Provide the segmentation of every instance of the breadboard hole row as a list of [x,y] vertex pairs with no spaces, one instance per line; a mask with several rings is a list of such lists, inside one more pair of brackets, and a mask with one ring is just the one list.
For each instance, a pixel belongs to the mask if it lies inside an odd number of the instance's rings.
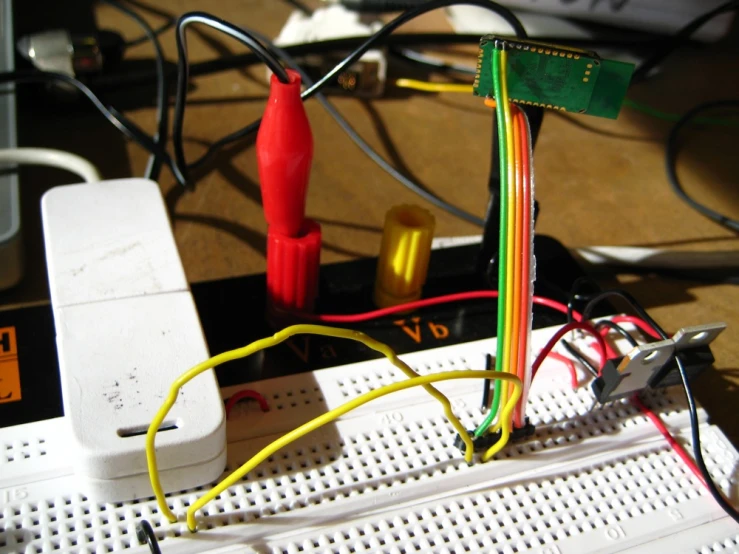
[[8,441],[2,442],[2,455],[0,455],[0,465],[18,462],[47,455],[46,439],[42,437],[24,440]]
[[[423,500],[401,518],[378,516],[370,522],[299,540],[269,544],[277,552],[323,549],[327,551],[406,551],[410,552],[487,551],[544,547],[562,538],[676,506],[705,494],[666,445],[657,442],[642,452],[554,478],[548,478],[480,494],[448,504],[424,505]],[[205,508],[200,529],[205,530],[267,520],[276,514],[295,513],[310,520],[312,507],[349,505],[414,484],[442,483],[472,470],[452,444],[456,433],[431,401],[423,406],[409,406],[398,421],[389,413],[362,413],[335,424],[336,435],[284,448]],[[114,552],[138,545],[134,525],[141,519],[148,519],[165,548],[176,550],[176,538],[190,535],[183,521],[172,526],[162,517],[153,499],[113,504],[97,504],[77,493],[73,477],[57,479],[59,489],[68,492],[40,500],[14,502],[0,508],[1,552]],[[617,438],[625,429],[652,425],[626,401],[595,407],[589,388],[532,390],[528,412],[538,431],[529,441],[509,445],[499,456],[500,463],[565,444],[573,447],[601,434]],[[334,399],[347,392],[351,396],[399,379],[398,372],[384,360],[364,371],[366,376],[333,369],[317,378],[324,389],[333,391]],[[307,402],[323,402],[323,390],[307,377],[301,382],[298,375],[292,387],[281,388],[285,381],[257,385],[275,410],[301,409]],[[706,462],[719,483],[732,482],[736,453],[710,436],[704,437]],[[412,366],[418,373],[464,369],[478,356],[467,348],[464,355],[438,361],[430,355]],[[474,393],[452,397],[454,409],[469,429],[481,420],[477,385]],[[683,411],[679,396],[657,391],[647,402],[662,415]],[[170,507],[180,516],[209,486],[167,495]],[[16,451],[35,446],[32,441],[11,442]],[[243,456],[232,455],[231,470],[244,461]],[[516,464],[511,464],[503,473],[515,476]],[[459,531],[447,530],[459,523]]]
[[696,554],[717,554],[727,552],[735,553],[739,548],[739,534],[729,537],[722,541],[715,541],[714,543],[705,546],[699,550],[695,550]]
[[[336,381],[343,398],[352,398],[364,394],[372,390],[396,382],[401,374],[400,370],[386,362],[387,367],[340,379]],[[421,375],[449,371],[471,369],[465,357],[461,356],[453,358],[436,360],[418,364],[410,363],[410,367],[417,373]]]
[[[441,416],[406,422],[391,427],[348,435],[336,442],[327,442],[280,452],[236,486],[227,491],[207,508],[204,530],[258,520],[276,514],[364,495],[409,483],[448,476],[470,469],[448,442],[453,433]],[[528,484],[509,491],[493,492],[475,501],[486,519],[498,511],[508,513],[517,525],[530,525],[533,533],[522,545],[541,543],[574,533],[584,533],[592,526],[605,525],[625,517],[634,517],[677,504],[701,494],[674,455],[665,447],[634,460],[626,459],[602,465],[574,476]],[[91,551],[121,550],[130,542],[136,520],[146,517],[156,528],[161,540],[188,533],[183,524],[173,528],[162,519],[153,501],[111,504],[96,504],[79,495],[70,495],[34,504],[22,504],[3,511],[5,529],[24,533],[18,545],[27,546],[25,552],[35,552],[37,548],[75,550],[76,546],[89,545]],[[169,496],[170,505],[176,513],[183,513],[207,487]],[[548,447],[538,435],[529,443],[513,445],[505,451],[505,459]],[[458,543],[466,549],[486,548],[488,538],[450,538],[441,541],[447,546]],[[438,546],[417,532],[408,539],[417,551]],[[355,548],[377,549],[376,537],[362,539],[369,545]],[[724,464],[706,452],[711,468]],[[399,544],[400,538],[386,538],[387,544]],[[445,513],[439,510],[432,516],[441,518]],[[619,414],[620,407],[609,406]]]
[[[628,519],[643,517],[660,510],[679,510],[681,503],[704,494],[697,483],[689,482],[668,447],[646,454],[649,467],[645,467],[640,459],[629,458],[596,466],[583,473],[571,474],[429,505],[384,518],[380,517],[355,525],[317,534],[311,538],[275,546],[272,551],[289,554],[320,549],[326,552],[478,552],[521,552],[554,544],[558,540],[598,530],[607,530]],[[646,483],[641,478],[645,471],[650,472]],[[645,483],[653,488],[645,492]]]

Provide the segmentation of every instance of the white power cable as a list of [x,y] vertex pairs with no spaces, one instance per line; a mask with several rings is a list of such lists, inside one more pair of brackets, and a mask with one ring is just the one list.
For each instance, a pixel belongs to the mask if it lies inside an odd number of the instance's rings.
[[102,180],[99,172],[95,166],[87,160],[75,154],[59,150],[42,148],[24,148],[0,149],[0,166],[13,165],[40,165],[53,167],[66,170],[79,176],[86,182],[98,182]]
[[591,265],[620,266],[676,270],[695,269],[726,269],[739,268],[739,251],[734,250],[716,251],[692,251],[670,250],[658,248],[618,246],[590,246],[571,250],[571,252]]
[[[674,250],[658,248],[622,246],[589,246],[570,249],[570,253],[579,260],[595,266],[622,267],[674,270],[734,270],[739,268],[739,250],[703,251]],[[432,248],[437,249],[479,243],[483,238],[479,235],[452,237],[436,237],[432,243]]]

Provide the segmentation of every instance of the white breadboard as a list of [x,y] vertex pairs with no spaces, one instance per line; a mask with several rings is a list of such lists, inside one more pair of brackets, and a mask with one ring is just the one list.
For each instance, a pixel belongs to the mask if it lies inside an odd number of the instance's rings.
[[[531,389],[529,414],[538,431],[529,441],[509,445],[493,462],[466,464],[453,444],[454,433],[437,404],[422,391],[410,390],[376,400],[284,449],[199,513],[199,533],[189,534],[184,522],[185,509],[206,489],[202,487],[168,496],[171,507],[181,520],[171,525],[160,515],[154,500],[110,504],[96,503],[79,494],[70,466],[62,418],[0,430],[0,553],[80,552],[103,553],[132,548],[143,554],[150,551],[136,540],[135,525],[141,517],[151,522],[164,553],[297,552],[482,552],[558,554],[581,552],[738,552],[738,530],[676,456],[650,422],[625,400],[604,406],[595,405],[584,372],[580,388],[571,391],[567,370],[557,362],[546,362]],[[230,469],[242,463],[259,449],[293,427],[368,390],[401,378],[388,362],[379,360],[249,384],[267,398],[272,410],[263,414],[254,402],[237,404],[228,423]],[[495,351],[493,339],[402,356],[420,373],[483,367],[484,353]],[[737,503],[737,452],[718,429],[707,424],[701,413],[705,459],[718,485]],[[468,429],[481,420],[479,380],[439,383]],[[667,390],[646,399],[679,438],[687,444],[689,425],[681,390]],[[534,349],[542,345],[552,330],[534,332]],[[224,398],[242,387],[224,389]]]
[[[167,212],[158,184],[147,179],[125,179],[53,188],[44,195],[41,204],[50,295],[53,310],[62,395],[69,432],[64,435],[66,465],[71,465],[79,481],[77,490],[99,501],[126,501],[148,495],[150,486],[143,454],[146,428],[165,391],[184,368],[208,358],[208,349],[197,312],[178,253]],[[216,378],[210,373],[193,385],[187,384],[180,390],[179,401],[161,425],[170,429],[160,436],[158,448],[163,488],[170,491],[206,483],[218,476],[226,462],[225,418]]]

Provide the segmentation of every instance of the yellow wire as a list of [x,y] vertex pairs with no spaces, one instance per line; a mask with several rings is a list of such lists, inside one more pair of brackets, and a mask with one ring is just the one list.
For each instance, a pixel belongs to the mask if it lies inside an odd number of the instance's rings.
[[[201,373],[223,363],[248,356],[265,349],[276,345],[297,334],[314,334],[357,341],[386,356],[391,363],[398,368],[409,378],[420,377],[407,364],[398,358],[396,353],[387,345],[375,340],[361,332],[319,325],[301,324],[288,327],[269,337],[254,342],[244,347],[219,354],[195,366],[183,374],[174,381],[164,402],[153,418],[146,435],[145,446],[149,476],[154,494],[161,512],[172,522],[176,522],[176,517],[168,507],[159,478],[155,447],[156,433],[177,399],[180,388]],[[448,398],[429,384],[423,384],[424,389],[443,405],[445,415],[466,445],[465,460],[471,463],[474,447],[472,441],[464,427],[454,413]]]
[[395,85],[400,88],[405,88],[427,92],[442,92],[465,93],[473,93],[473,86],[466,84],[444,83],[438,83],[402,78],[395,81]]
[[[187,525],[191,532],[196,530],[195,513],[230,487],[236,484],[246,475],[266,459],[287,445],[350,411],[355,409],[373,400],[392,393],[418,386],[427,386],[431,382],[470,378],[499,379],[513,383],[515,388],[514,393],[502,409],[501,418],[504,422],[500,439],[482,457],[486,462],[505,446],[509,438],[510,421],[513,411],[521,393],[521,381],[514,375],[482,370],[460,370],[415,377],[378,388],[368,392],[302,425],[270,444],[192,504],[187,511]],[[466,452],[472,452],[468,445]]]

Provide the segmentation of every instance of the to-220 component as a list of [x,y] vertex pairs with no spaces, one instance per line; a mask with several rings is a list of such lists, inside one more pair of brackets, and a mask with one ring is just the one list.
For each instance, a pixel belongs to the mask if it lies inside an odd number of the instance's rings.
[[492,71],[492,51],[497,48],[505,48],[508,52],[508,84],[510,100],[515,103],[615,119],[623,102],[634,68],[633,64],[600,58],[596,53],[532,41],[500,39],[492,35],[487,35],[481,39],[476,78],[474,84],[474,92],[477,96],[494,98]]

